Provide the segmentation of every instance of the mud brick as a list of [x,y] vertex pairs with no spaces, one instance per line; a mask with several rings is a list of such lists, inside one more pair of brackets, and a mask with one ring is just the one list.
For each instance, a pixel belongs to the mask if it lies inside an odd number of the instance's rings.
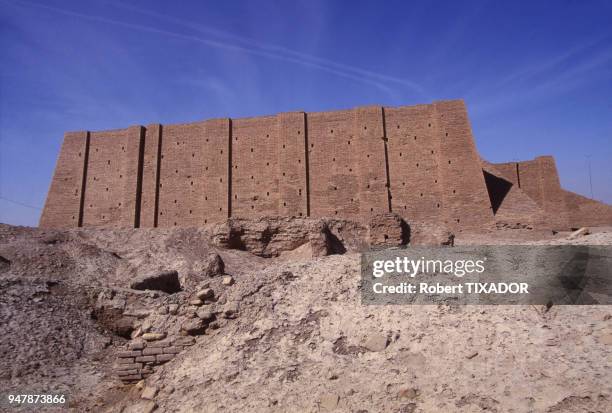
[[117,357],[122,358],[129,358],[141,356],[141,351],[122,351],[117,354]]
[[116,360],[117,364],[130,364],[134,362],[134,358],[117,358]]
[[147,348],[143,350],[143,356],[153,355],[162,354],[162,348]]
[[149,342],[147,346],[149,348],[160,348],[167,347],[172,345],[173,340],[169,338],[166,339],[157,341]]
[[174,358],[174,354],[161,354],[156,356],[157,358],[157,362],[161,363],[166,362]]
[[169,347],[167,347],[163,348],[163,353],[166,354],[178,354],[182,349],[181,347],[173,346]]
[[179,345],[182,346],[190,346],[194,344],[195,344],[195,339],[192,337],[180,337],[175,340],[174,343],[175,346]]
[[155,356],[151,355],[147,356],[143,356],[137,357],[135,359],[136,362],[155,362],[156,360]]
[[128,348],[131,350],[141,350],[145,348],[146,344],[147,343],[143,340],[137,340],[133,341],[128,344]]
[[121,364],[116,367],[116,370],[121,371],[139,369],[141,369],[143,365],[142,363],[132,363],[130,364]]
[[140,373],[136,374],[127,376],[125,376],[119,378],[123,381],[137,381],[142,379],[142,375]]
[[139,374],[139,371],[136,369],[132,369],[134,370],[126,370],[118,371],[117,374],[121,377],[128,376],[132,375]]

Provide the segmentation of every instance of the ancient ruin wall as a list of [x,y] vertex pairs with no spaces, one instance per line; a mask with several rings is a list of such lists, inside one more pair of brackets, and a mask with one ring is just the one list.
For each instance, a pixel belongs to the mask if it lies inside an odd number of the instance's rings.
[[[44,227],[100,226],[105,227],[140,227],[196,226],[222,221],[229,217],[293,216],[334,217],[364,221],[381,212],[396,212],[409,222],[431,223],[457,230],[468,228],[491,228],[494,224],[494,213],[463,101],[445,101],[427,105],[392,108],[373,106],[341,111],[314,113],[294,112],[247,119],[216,119],[187,124],[135,126],[127,129],[97,132],[79,132],[66,134],[40,223]],[[501,175],[519,187],[562,226],[567,225],[566,194],[561,190],[553,159],[544,157],[533,161],[494,165]]]

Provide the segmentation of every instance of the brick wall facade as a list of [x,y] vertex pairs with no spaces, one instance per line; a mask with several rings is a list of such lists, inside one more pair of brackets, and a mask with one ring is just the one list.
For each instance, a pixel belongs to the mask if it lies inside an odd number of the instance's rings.
[[[294,216],[335,217],[367,222],[374,214],[396,212],[408,222],[434,223],[453,230],[494,228],[496,220],[480,158],[477,152],[463,101],[445,101],[432,104],[393,108],[374,106],[338,111],[314,113],[294,112],[246,119],[217,119],[187,124],[134,126],[126,129],[97,132],[66,133],[40,223],[41,227],[65,228],[82,226],[141,227],[197,226],[222,221],[228,217]],[[576,206],[585,204],[580,198],[571,198],[571,203],[580,213],[567,213],[568,197],[561,187],[552,157],[541,157],[533,161],[495,165],[496,172],[515,185],[547,213],[554,226],[568,226],[572,217],[584,217],[598,208]],[[519,204],[522,194],[508,198]]]

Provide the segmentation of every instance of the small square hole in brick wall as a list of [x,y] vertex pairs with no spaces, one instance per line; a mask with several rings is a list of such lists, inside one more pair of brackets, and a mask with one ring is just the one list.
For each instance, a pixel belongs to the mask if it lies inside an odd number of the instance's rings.
[[254,176],[251,176],[250,179],[254,179]]
[[205,225],[207,223],[207,219],[205,219],[204,221]]
[[429,122],[428,127],[431,127],[431,123],[430,124]]
[[192,214],[192,210],[189,210],[189,214]]
[[175,205],[177,202],[176,198],[174,201]]
[[207,200],[208,200],[208,199],[206,195],[204,199]]
[[266,166],[269,166],[270,165],[268,161],[266,164]]
[[374,210],[373,208],[370,209],[372,213]]
[[222,208],[220,206],[219,211],[222,211]]
[[286,207],[286,202],[283,202],[283,206]]
[[446,131],[445,136],[448,136],[448,132],[447,133]]
[[251,205],[251,209],[254,209],[254,205]]
[[223,150],[220,150],[220,154],[223,154]]
[[418,168],[419,167],[419,163],[416,163],[416,167]]
[[253,148],[250,148],[250,152],[253,153],[254,149],[253,151]]
[[437,178],[435,181],[434,179],[434,183],[438,183],[438,182]]
[[440,204],[438,202],[437,204],[437,208],[440,208]]
[[285,149],[286,145],[285,146],[283,143],[282,148]]
[[400,125],[398,123],[397,128],[398,129],[400,129]]
[[282,176],[286,176],[286,173],[284,172],[283,171]]
[[297,131],[298,135],[301,134],[301,131],[299,130]]
[[448,164],[451,164],[451,160],[448,160]]
[[221,184],[223,181],[223,179],[221,177],[220,180]]
[[399,156],[402,157],[402,153],[400,151]]
[[455,194],[456,192],[457,191],[453,189],[452,193]]
[[367,130],[367,126],[364,126],[364,130]]
[[191,180],[190,185],[193,186],[193,181],[192,182]]
[[195,153],[192,153],[192,157],[195,157]]
[[346,144],[350,145],[351,144],[350,140],[346,142],[348,143]]
[[119,208],[122,204],[120,201],[118,204]]
[[234,198],[237,199],[237,194],[235,194]]
[[424,194],[422,193],[420,193],[420,195],[422,198]]
[[338,211],[334,211],[334,214],[337,215],[338,213]]
[[365,156],[368,158],[371,156],[368,154]]
[[333,156],[332,161],[335,162],[336,160],[335,156],[334,158]]
[[414,136],[414,140],[417,140],[417,136]]
[[460,221],[460,219],[456,219],[456,222],[459,223]]
[[269,134],[266,134],[266,138],[269,138]]
[[270,194],[270,192],[266,192],[267,196],[271,195]]

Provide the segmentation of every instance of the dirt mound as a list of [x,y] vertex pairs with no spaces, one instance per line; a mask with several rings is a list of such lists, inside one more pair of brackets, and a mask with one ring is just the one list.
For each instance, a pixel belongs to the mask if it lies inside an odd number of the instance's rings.
[[[610,402],[611,379],[605,362],[612,342],[611,310],[604,306],[539,308],[533,307],[363,306],[359,295],[359,252],[373,244],[379,246],[405,244],[406,228],[392,216],[380,216],[366,227],[349,221],[294,219],[233,220],[223,225],[203,228],[47,231],[0,224],[0,388],[67,394],[72,411],[374,411],[428,412],[433,411],[605,411]],[[434,244],[450,237],[444,230],[412,225],[410,238],[429,236]],[[537,242],[582,243],[591,238],[612,245],[610,232],[597,232],[572,241],[562,234],[557,239]],[[458,243],[474,243],[483,239],[473,235],[458,238]],[[173,289],[158,288],[160,273],[163,286],[171,273]]]

